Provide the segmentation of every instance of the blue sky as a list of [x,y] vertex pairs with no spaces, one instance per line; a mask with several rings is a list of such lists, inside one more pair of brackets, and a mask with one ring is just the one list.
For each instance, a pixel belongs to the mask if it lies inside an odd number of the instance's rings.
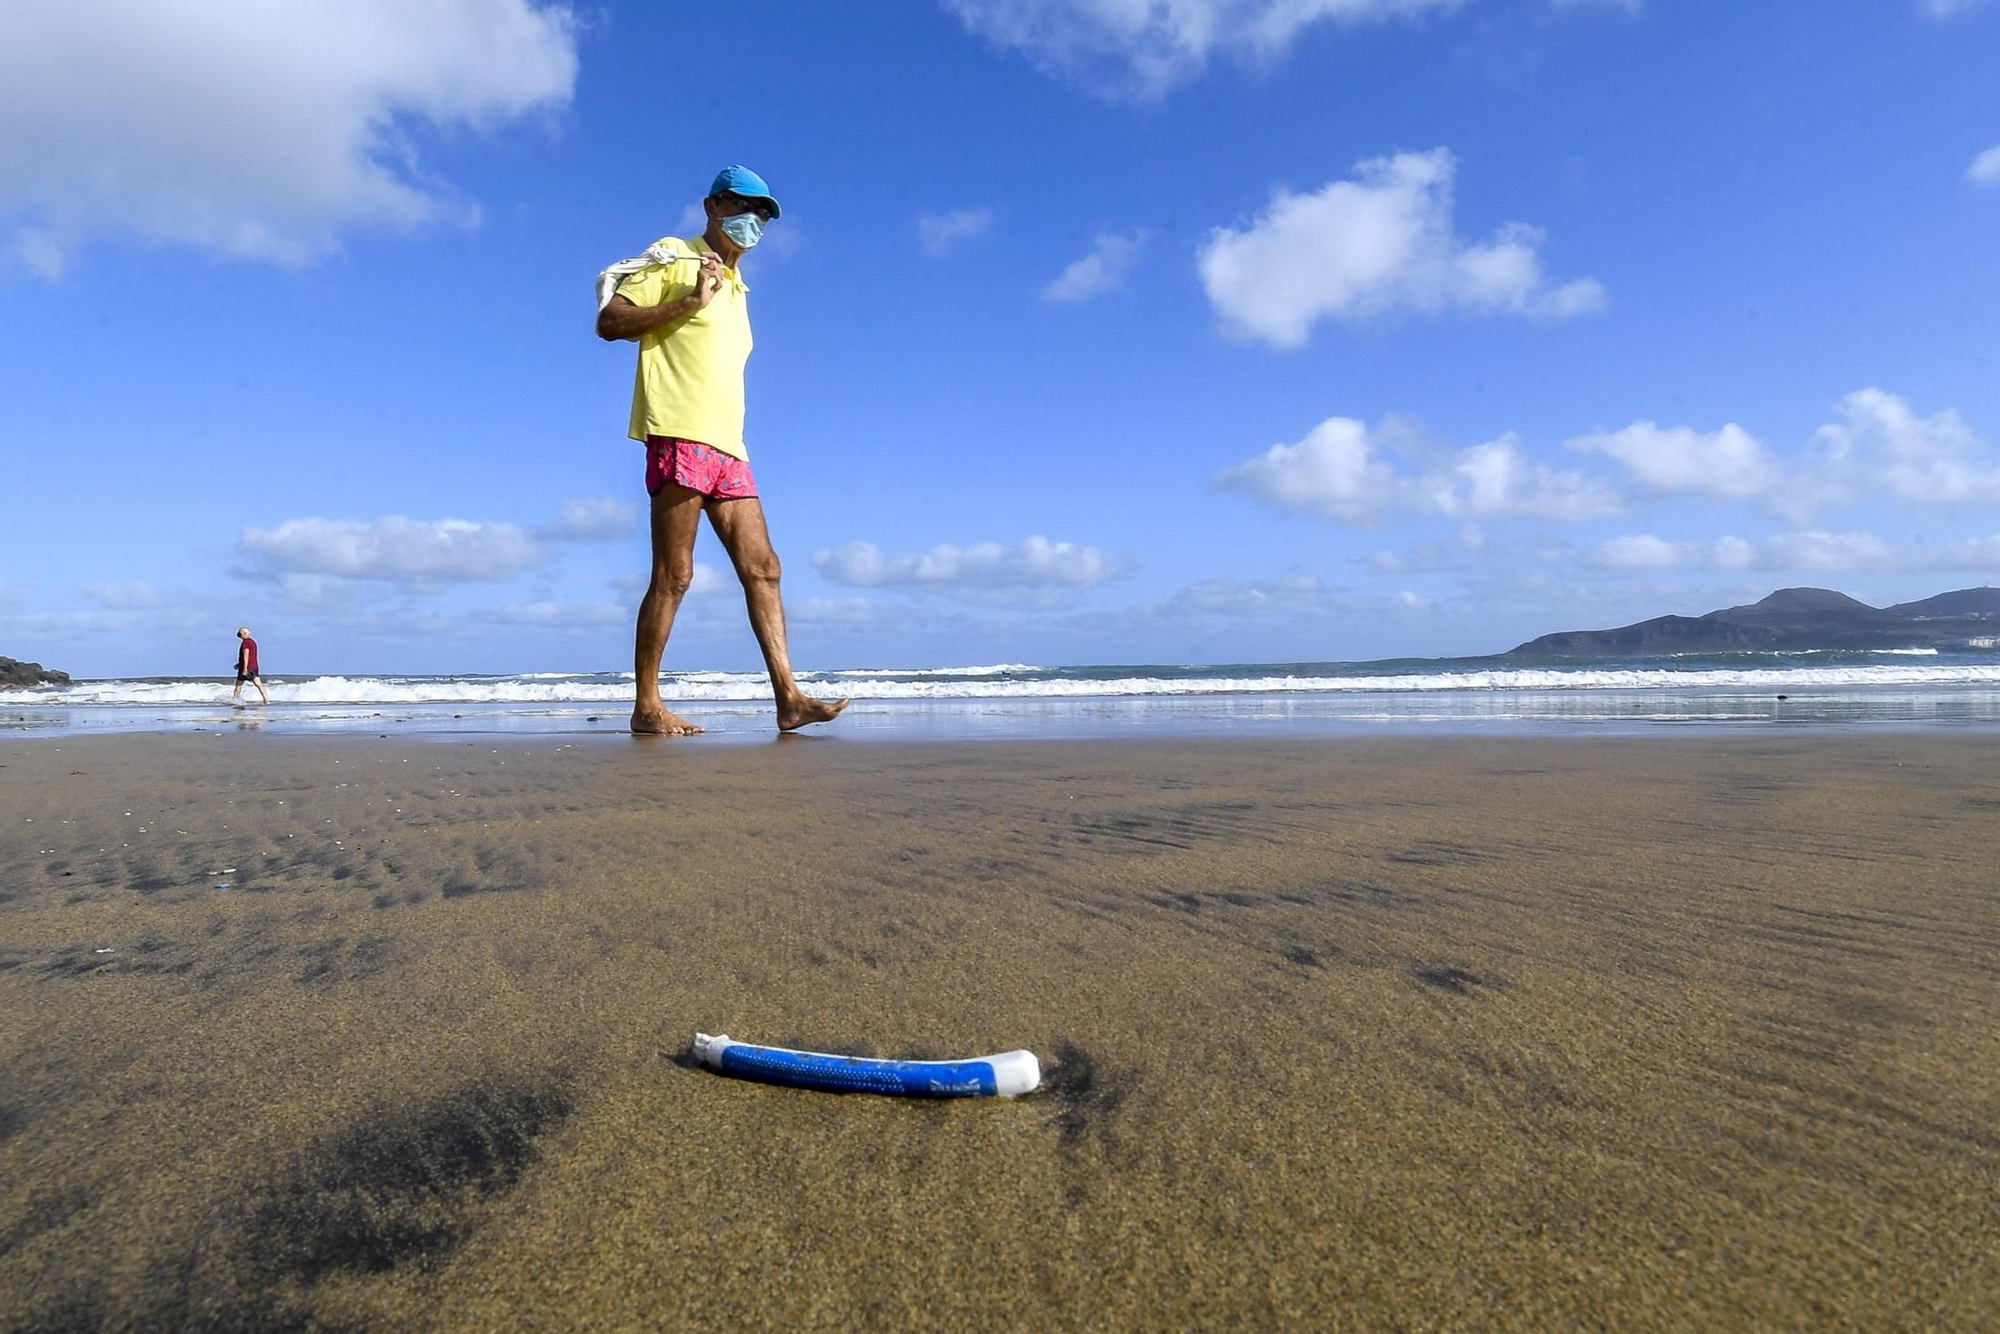
[[[756,329],[747,435],[785,572],[795,658],[802,666],[1285,661],[1496,652],[1539,633],[1726,606],[1790,584],[1833,586],[1879,604],[1991,581],[2000,558],[2000,0],[1855,0],[1819,5],[1683,0],[957,0],[936,4],[555,5],[526,0],[216,0],[181,8],[81,0],[0,13],[0,652],[90,675],[223,674],[246,621],[274,672],[622,670],[645,569],[640,447],[624,438],[634,350],[591,335],[594,272],[685,226],[711,175],[738,160],[765,174],[786,210],[745,266]],[[758,659],[722,552],[704,537],[701,574],[667,652],[669,670],[752,668]]]

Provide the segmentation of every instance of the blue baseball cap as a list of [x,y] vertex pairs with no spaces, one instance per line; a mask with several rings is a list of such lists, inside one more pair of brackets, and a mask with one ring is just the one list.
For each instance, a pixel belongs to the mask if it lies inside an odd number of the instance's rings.
[[782,215],[778,201],[772,196],[764,179],[752,170],[742,165],[732,165],[725,168],[716,176],[709,192],[709,198],[726,193],[748,198],[759,198],[768,202],[773,220]]

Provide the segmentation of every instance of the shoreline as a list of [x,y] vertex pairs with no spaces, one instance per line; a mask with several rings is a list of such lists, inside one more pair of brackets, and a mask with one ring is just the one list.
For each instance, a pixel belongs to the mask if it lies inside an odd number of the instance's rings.
[[[1764,734],[1778,731],[1967,733],[2000,731],[2000,693],[1987,684],[1966,684],[1947,689],[1900,687],[1795,688],[1781,693],[1724,687],[1673,690],[1248,692],[1173,696],[1074,695],[1048,698],[952,697],[929,699],[856,699],[842,717],[819,732],[863,742],[1112,739],[1131,736],[1281,738],[1405,735],[1483,736],[1653,735],[1665,731]],[[263,731],[290,735],[499,736],[570,739],[625,734],[630,700],[571,704],[487,702],[392,706],[278,702],[269,706],[51,705],[0,696],[0,739]],[[776,731],[769,701],[678,701],[679,712],[710,729],[701,740],[752,741]]]
[[[1762,1326],[1965,1327],[2000,1298],[1985,1194],[2000,1160],[2000,1027],[1992,1020],[2000,909],[1990,885],[1999,784],[1983,734],[1767,731],[1755,735],[1283,737],[740,745],[481,737],[453,746],[405,737],[117,735],[35,744],[0,733],[0,1205],[0,1323],[602,1328],[661,1322],[1083,1327]],[[1027,1099],[938,1105],[774,1090],[686,1068],[695,1029],[773,1044],[912,1058],[1035,1049],[1049,1083]]]

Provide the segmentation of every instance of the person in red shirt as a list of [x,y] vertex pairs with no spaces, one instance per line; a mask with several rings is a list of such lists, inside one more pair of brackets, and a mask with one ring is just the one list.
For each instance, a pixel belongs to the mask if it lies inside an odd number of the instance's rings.
[[236,633],[240,643],[236,666],[236,682],[232,700],[240,701],[241,692],[246,681],[255,686],[264,704],[269,705],[270,699],[260,675],[257,644],[247,627],[240,627]]

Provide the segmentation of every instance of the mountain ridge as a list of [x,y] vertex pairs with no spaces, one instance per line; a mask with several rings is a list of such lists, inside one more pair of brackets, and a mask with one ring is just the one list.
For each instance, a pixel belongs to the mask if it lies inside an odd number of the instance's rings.
[[1719,609],[1700,616],[1668,615],[1609,629],[1560,631],[1540,636],[1499,655],[1503,657],[1576,658],[1651,656],[1674,653],[2000,646],[2000,588],[1985,586],[1952,591],[1880,609],[1832,589],[1805,587],[1781,588],[1755,603]]

